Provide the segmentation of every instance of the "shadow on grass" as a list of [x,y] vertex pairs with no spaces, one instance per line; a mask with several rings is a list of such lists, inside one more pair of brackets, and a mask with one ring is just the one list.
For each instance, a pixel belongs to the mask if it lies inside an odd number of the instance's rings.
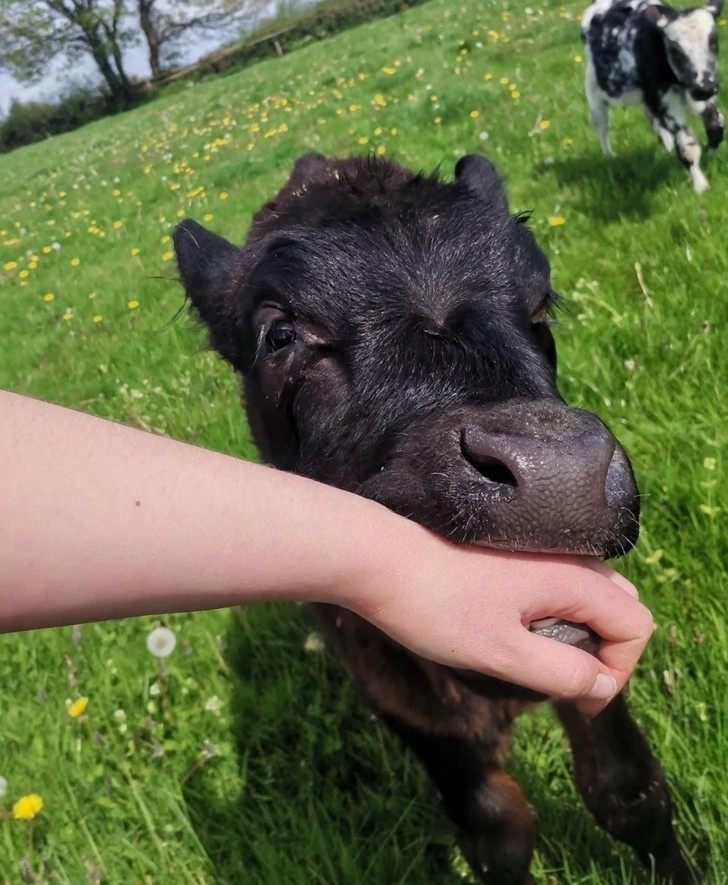
[[200,768],[184,785],[184,795],[192,825],[209,858],[216,884],[265,885],[284,881],[286,885],[435,882],[454,885],[461,880],[449,866],[454,842],[434,792],[419,766],[361,704],[336,660],[329,652],[306,654],[302,645],[313,627],[300,608],[280,605],[232,612],[225,657],[232,672],[233,739],[239,759],[242,788],[235,802],[229,802],[232,784],[223,790],[215,783],[215,763]]
[[[455,840],[434,791],[419,764],[388,731],[371,718],[331,653],[305,654],[303,644],[312,627],[301,610],[291,606],[268,606],[232,612],[225,659],[232,670],[233,740],[236,746],[242,787],[236,800],[230,803],[231,787],[216,783],[213,764],[198,769],[185,784],[184,795],[192,825],[209,859],[217,885],[286,883],[292,885],[386,882],[390,885],[432,882],[454,885],[463,879],[451,866]],[[598,829],[576,795],[554,794],[543,769],[517,753],[509,767],[536,811],[539,824],[538,849],[542,867],[555,873],[568,871],[570,880],[616,883],[648,881],[633,856]]]
[[609,158],[596,154],[557,160],[550,164],[541,163],[536,169],[538,175],[554,177],[559,186],[570,188],[574,194],[575,207],[598,222],[608,223],[623,220],[645,220],[651,215],[654,196],[668,180],[676,180],[683,173],[677,158],[653,147],[644,147]]

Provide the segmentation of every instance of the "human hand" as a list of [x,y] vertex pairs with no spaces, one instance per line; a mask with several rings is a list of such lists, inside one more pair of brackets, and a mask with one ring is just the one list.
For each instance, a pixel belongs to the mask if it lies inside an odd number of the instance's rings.
[[[580,710],[594,716],[625,686],[653,632],[652,614],[638,600],[636,590],[626,579],[601,562],[584,557],[518,554],[454,545],[418,528],[407,553],[383,562],[358,612],[400,643],[424,657],[454,667],[475,670],[506,681],[522,685],[552,697],[577,699]],[[529,631],[529,623],[554,616],[590,626],[603,640],[597,657]]]

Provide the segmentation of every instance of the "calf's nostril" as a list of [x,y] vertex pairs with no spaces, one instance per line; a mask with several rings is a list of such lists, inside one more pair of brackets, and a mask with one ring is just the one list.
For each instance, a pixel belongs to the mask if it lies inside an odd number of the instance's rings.
[[466,428],[461,435],[461,449],[463,456],[487,481],[498,485],[516,488],[518,484],[514,474],[504,461],[488,450],[490,447],[480,444],[478,439]]
[[477,459],[467,458],[470,462],[486,480],[497,484],[510,486],[516,488],[517,482],[513,474],[508,467],[504,463],[493,457],[484,456]]

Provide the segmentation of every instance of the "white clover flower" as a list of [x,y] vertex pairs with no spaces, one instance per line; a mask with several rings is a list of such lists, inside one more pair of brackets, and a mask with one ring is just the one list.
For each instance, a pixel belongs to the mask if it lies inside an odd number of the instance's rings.
[[214,713],[218,715],[222,707],[222,702],[218,696],[214,695],[206,700],[204,707],[205,711]]
[[305,651],[311,653],[322,653],[325,649],[325,644],[321,636],[317,633],[313,631],[307,638],[303,646]]
[[6,795],[7,791],[7,785],[8,787],[7,781],[4,777],[0,776],[0,798],[2,798]]
[[169,657],[175,649],[177,640],[174,632],[165,627],[157,627],[148,634],[146,642],[148,651],[155,657],[162,659]]

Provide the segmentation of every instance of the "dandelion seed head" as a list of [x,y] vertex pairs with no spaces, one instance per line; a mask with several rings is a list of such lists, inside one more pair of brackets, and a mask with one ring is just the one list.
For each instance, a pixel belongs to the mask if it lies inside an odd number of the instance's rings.
[[177,642],[176,635],[169,628],[163,627],[159,627],[154,629],[148,634],[146,642],[148,651],[155,657],[162,659],[170,656],[174,650]]

